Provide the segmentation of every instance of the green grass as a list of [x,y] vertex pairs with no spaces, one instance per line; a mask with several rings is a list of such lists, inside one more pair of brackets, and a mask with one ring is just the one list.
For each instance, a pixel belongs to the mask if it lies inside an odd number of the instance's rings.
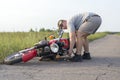
[[119,32],[116,34],[120,36],[120,32]]
[[88,37],[89,41],[94,41],[92,40],[98,39],[107,35],[107,34],[111,34],[108,32],[99,32],[97,33],[96,33],[92,35],[91,35]]
[[31,47],[32,46],[36,43],[43,39],[44,39],[45,35],[46,37],[50,35],[50,34],[54,34],[54,32],[49,32],[49,35],[48,32],[38,32],[40,33],[36,32],[27,32],[29,33],[25,32],[11,32],[13,33],[7,32],[8,33],[4,32],[2,33],[0,33],[0,60],[1,60],[6,56],[10,54],[25,48]]
[[[57,33],[55,32],[1,32],[0,35],[0,61],[1,61],[8,55],[12,53],[16,52],[25,48],[31,47],[36,43],[43,39],[44,39],[45,35],[47,37],[52,34],[54,34],[57,38]],[[103,37],[108,34],[107,32],[103,32],[101,33],[97,33],[93,35],[91,35],[87,38],[91,41],[92,41],[99,38]],[[68,34],[64,34],[63,37],[68,37]]]

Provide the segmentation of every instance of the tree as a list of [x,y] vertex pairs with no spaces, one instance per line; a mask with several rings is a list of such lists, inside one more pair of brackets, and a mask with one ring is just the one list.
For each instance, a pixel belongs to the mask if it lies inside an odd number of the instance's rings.
[[41,31],[44,32],[45,30],[45,28],[42,28],[38,31],[41,32]]
[[54,30],[46,29],[47,32],[52,32]]
[[31,32],[35,32],[32,28],[28,31]]

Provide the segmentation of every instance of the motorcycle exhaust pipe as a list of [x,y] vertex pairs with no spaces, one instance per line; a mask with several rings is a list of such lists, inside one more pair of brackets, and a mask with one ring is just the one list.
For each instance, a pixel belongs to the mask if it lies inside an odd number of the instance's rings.
[[26,62],[37,56],[37,50],[35,49],[33,49],[28,51],[21,53],[23,52],[18,52],[10,55],[4,59],[4,63],[10,65],[17,63],[24,62]]

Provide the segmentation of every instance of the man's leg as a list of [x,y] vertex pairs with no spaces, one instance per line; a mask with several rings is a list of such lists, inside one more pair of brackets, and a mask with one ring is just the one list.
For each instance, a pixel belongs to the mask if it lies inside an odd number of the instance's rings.
[[87,59],[87,60],[91,59],[91,57],[89,51],[89,45],[87,37],[89,34],[86,33],[84,36],[83,41],[84,53],[82,57],[84,58],[82,59]]
[[79,55],[81,55],[81,53],[83,45],[84,33],[83,32],[79,32],[78,30],[77,34],[77,38],[76,45],[77,43],[76,47],[77,51],[75,52]]
[[82,32],[78,32],[77,30],[76,35],[76,39],[77,37],[76,44],[76,51],[77,49],[75,56],[70,60],[76,62],[81,62],[82,60],[81,52],[83,44],[83,33]]
[[89,34],[85,33],[87,34],[84,35],[83,42],[84,51],[87,53],[89,52],[89,42],[87,38]]

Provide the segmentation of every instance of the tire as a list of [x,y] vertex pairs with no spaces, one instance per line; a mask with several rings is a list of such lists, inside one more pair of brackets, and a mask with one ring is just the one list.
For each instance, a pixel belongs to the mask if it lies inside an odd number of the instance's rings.
[[[8,65],[12,65],[13,64],[22,62],[22,55],[18,54],[20,53],[15,53],[11,55],[10,55],[4,59],[4,63]],[[17,55],[19,56],[14,56]]]

